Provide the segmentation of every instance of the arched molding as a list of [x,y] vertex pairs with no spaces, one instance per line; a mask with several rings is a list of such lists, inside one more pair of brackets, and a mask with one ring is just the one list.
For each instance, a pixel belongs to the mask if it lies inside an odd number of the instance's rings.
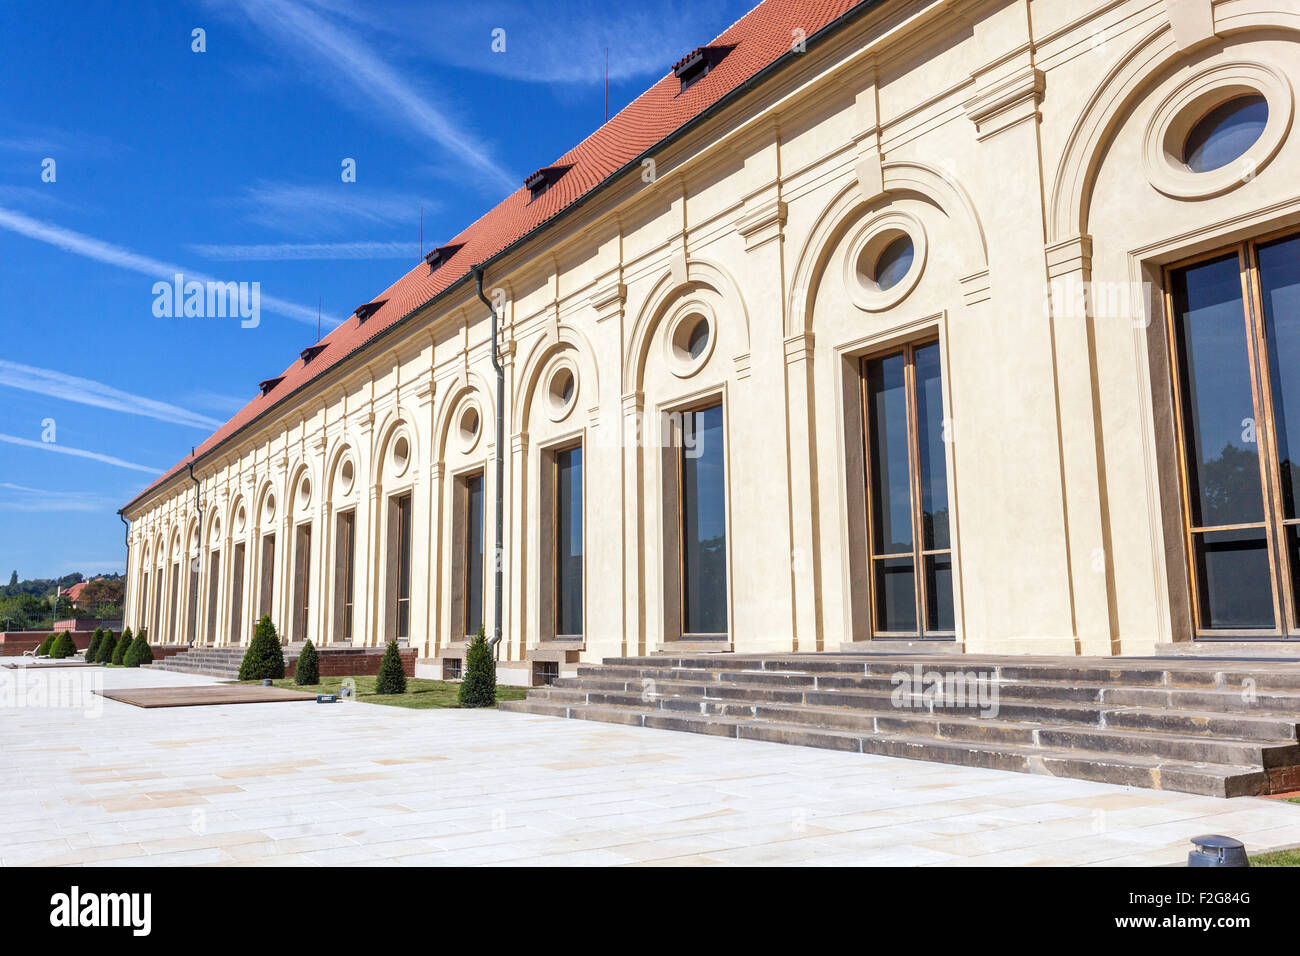
[[817,218],[795,261],[786,311],[785,338],[810,331],[809,297],[827,267],[830,256],[840,239],[868,211],[882,208],[908,194],[918,196],[947,217],[961,231],[961,246],[967,257],[962,270],[964,276],[978,273],[988,268],[987,243],[979,214],[968,192],[950,176],[920,162],[899,161],[882,166],[883,188],[879,195],[865,199],[856,179],[846,184],[826,205]]
[[[676,300],[701,286],[708,288],[722,300],[722,314],[718,316],[719,323],[735,329],[741,336],[740,345],[733,350],[733,358],[739,365],[746,362],[750,349],[750,323],[745,301],[738,284],[729,272],[719,264],[705,259],[687,259],[686,282],[676,284],[672,271],[666,271],[654,285],[637,315],[623,360],[623,381],[628,392],[637,392],[643,387],[645,367],[652,339],[662,319]],[[728,322],[731,318],[740,322]]]
[[[422,436],[415,410],[408,406],[398,404],[384,413],[373,433],[375,438],[368,476],[370,487],[375,488],[395,482],[404,486],[415,479],[419,471],[417,463],[422,461],[420,450],[422,446]],[[407,466],[401,476],[391,480],[384,469],[389,450],[398,436],[405,436],[409,443]]]
[[445,462],[448,450],[447,446],[455,416],[467,396],[472,395],[480,408],[480,432],[485,438],[475,447],[483,448],[494,439],[496,410],[494,401],[495,385],[488,382],[485,376],[476,371],[459,373],[439,390],[445,397],[437,412],[435,422],[435,444],[434,465]]
[[[1191,51],[1180,50],[1170,23],[1163,22],[1148,31],[1121,56],[1097,85],[1067,138],[1052,185],[1048,213],[1048,245],[1087,233],[1091,189],[1105,157],[1106,148],[1120,125],[1130,118],[1134,105],[1156,85],[1167,77],[1175,65],[1204,53],[1203,46]],[[1300,12],[1286,11],[1274,5],[1239,0],[1231,14],[1216,9],[1215,31],[1221,43],[1253,30],[1300,32]]]
[[527,431],[542,374],[558,354],[565,353],[571,356],[577,366],[579,399],[592,409],[599,404],[600,390],[598,366],[594,359],[595,351],[585,333],[576,327],[565,325],[548,331],[534,342],[521,366],[516,397],[512,410],[511,434]]

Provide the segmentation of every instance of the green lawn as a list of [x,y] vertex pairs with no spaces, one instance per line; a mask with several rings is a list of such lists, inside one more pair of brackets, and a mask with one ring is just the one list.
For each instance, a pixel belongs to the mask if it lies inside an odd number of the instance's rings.
[[[376,676],[358,676],[350,679],[355,680],[357,699],[364,702],[419,709],[458,708],[458,683],[407,677],[407,693],[396,695],[380,695],[375,693]],[[319,684],[298,686],[291,677],[274,681],[274,686],[317,694],[337,694],[345,677],[325,677]],[[497,691],[498,700],[521,700],[526,694],[525,688],[505,687],[498,686]],[[254,685],[259,681],[243,681]]]
[[1251,856],[1250,861],[1252,867],[1300,867],[1300,849],[1289,849]]

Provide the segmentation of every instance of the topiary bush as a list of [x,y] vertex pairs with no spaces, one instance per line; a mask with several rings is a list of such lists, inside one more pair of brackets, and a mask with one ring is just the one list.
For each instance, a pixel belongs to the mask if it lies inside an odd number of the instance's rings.
[[111,629],[105,629],[96,650],[93,658],[88,657],[87,659],[95,663],[106,663],[111,654],[116,642],[116,636]]
[[56,634],[52,633],[43,640],[37,649],[36,656],[41,657],[48,656],[51,648],[57,636]]
[[123,664],[128,667],[136,667],[153,662],[154,656],[146,635],[143,630],[135,638],[123,655]]
[[120,666],[123,662],[123,658],[126,650],[130,645],[134,639],[131,629],[128,627],[123,630],[110,655],[105,659],[107,663]]
[[397,643],[394,639],[389,642],[382,659],[376,684],[376,694],[400,694],[406,692],[406,679]]
[[73,656],[76,652],[76,646],[69,632],[65,630],[58,635],[51,646],[49,652],[50,657],[56,659],[65,659]]
[[495,664],[493,660],[491,650],[486,642],[484,629],[481,625],[478,633],[468,649],[466,655],[463,679],[459,689],[458,699],[460,707],[493,707],[497,704],[496,693]]
[[296,663],[294,680],[295,684],[307,686],[319,684],[319,656],[311,641],[307,640],[304,644]]
[[253,638],[240,665],[239,680],[281,679],[285,675],[285,663],[282,650],[275,626],[268,615],[264,615],[258,623]]
[[103,638],[103,628],[96,627],[84,654],[84,659],[87,663],[93,661],[93,656]]

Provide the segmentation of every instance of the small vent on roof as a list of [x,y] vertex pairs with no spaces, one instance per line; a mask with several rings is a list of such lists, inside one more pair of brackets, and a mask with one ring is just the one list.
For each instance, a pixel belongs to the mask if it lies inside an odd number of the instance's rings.
[[358,317],[360,323],[364,323],[368,319],[384,305],[387,300],[383,299],[366,303],[358,307],[354,310],[354,314]]
[[266,396],[283,380],[284,376],[280,376],[262,381],[259,384],[262,396]]
[[435,270],[446,263],[463,247],[464,243],[456,243],[437,247],[424,257],[429,264],[431,272]]
[[525,179],[524,186],[530,190],[530,201],[534,200],[543,194],[566,173],[572,168],[572,164],[566,164],[543,168],[535,172]]
[[673,74],[680,79],[680,91],[684,91],[697,82],[713,69],[735,46],[704,46],[697,48],[673,65]]
[[305,365],[310,363],[315,357],[325,350],[326,345],[322,343],[307,347],[299,353]]

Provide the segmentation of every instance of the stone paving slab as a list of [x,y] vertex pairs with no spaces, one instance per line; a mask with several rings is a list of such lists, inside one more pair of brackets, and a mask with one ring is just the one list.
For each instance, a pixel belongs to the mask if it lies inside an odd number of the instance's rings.
[[103,697],[142,708],[160,708],[315,700],[315,695],[283,688],[236,684],[219,684],[204,686],[179,686],[117,689],[97,692]]
[[[1300,844],[1300,805],[1249,797],[1226,800],[1081,781],[494,711],[413,710],[352,702],[328,706],[289,700],[269,709],[244,704],[145,710],[98,696],[96,708],[0,706],[0,865],[647,865],[899,865],[954,866],[1164,865],[1184,863],[1191,835],[1231,832],[1255,852]],[[161,671],[96,668],[105,692],[186,686],[225,688],[209,678]]]

